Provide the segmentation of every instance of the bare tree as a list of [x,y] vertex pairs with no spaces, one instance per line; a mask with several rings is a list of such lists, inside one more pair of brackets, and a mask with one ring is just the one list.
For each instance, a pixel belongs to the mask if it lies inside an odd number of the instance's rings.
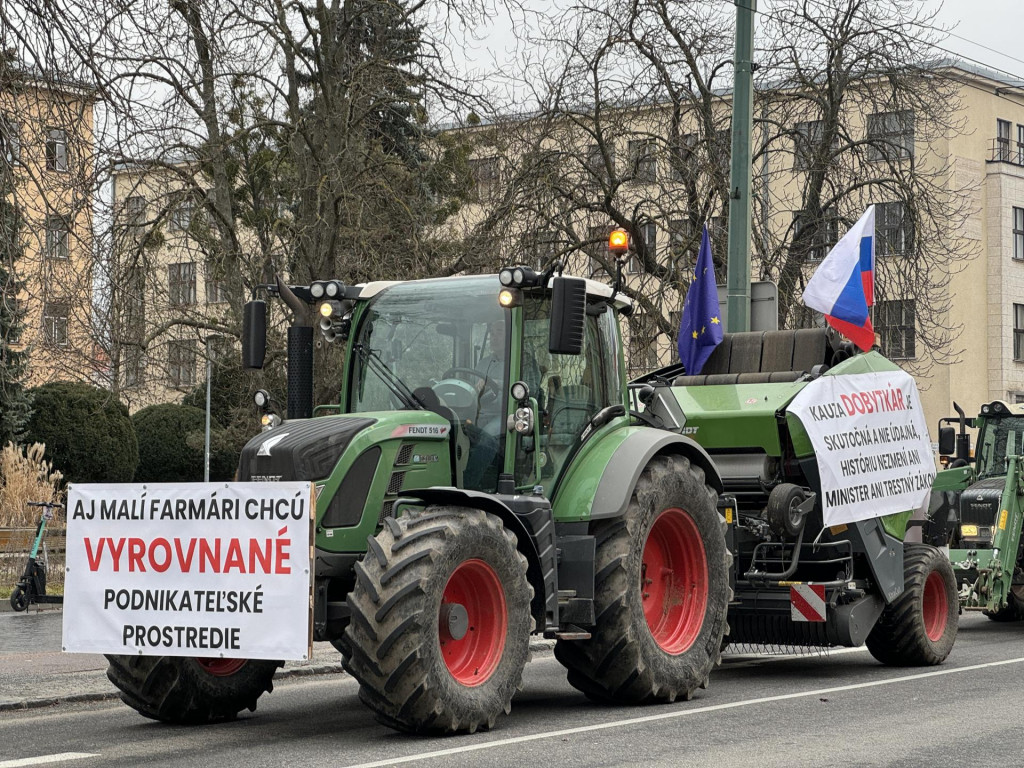
[[285,3],[278,0],[146,0],[122,5],[94,0],[21,0],[0,10],[0,23],[21,30],[17,43],[32,58],[54,43],[93,85],[102,103],[100,179],[114,182],[105,218],[111,225],[103,276],[103,341],[111,356],[113,388],[135,380],[139,360],[148,361],[147,373],[187,388],[197,377],[186,364],[211,336],[237,336],[241,304],[279,272],[296,281],[335,276],[349,282],[424,276],[450,270],[457,256],[451,243],[434,238],[435,227],[458,207],[466,185],[457,175],[466,166],[455,146],[434,141],[426,110],[480,108],[469,82],[451,73],[450,37],[492,14],[490,3],[474,0],[427,2],[353,0]]
[[[802,326],[811,321],[809,310],[797,301],[810,269],[872,202],[876,207],[876,324],[882,333],[883,348],[901,357],[913,357],[889,330],[893,324],[916,326],[916,338],[933,361],[951,361],[957,356],[953,343],[960,329],[949,327],[949,277],[971,257],[970,243],[959,238],[956,224],[970,213],[970,190],[957,187],[945,141],[965,130],[958,99],[959,83],[935,60],[933,44],[939,40],[932,14],[910,1],[817,0],[813,3],[791,1],[775,3],[763,26],[766,45],[758,111],[760,184],[755,217],[761,276],[779,283],[779,322]],[[779,211],[793,211],[791,220],[779,227]],[[796,177],[796,186],[786,186],[782,181]]]
[[[703,0],[580,3],[541,32],[548,55],[523,70],[520,86],[537,108],[527,113],[493,117],[491,125],[463,129],[475,144],[474,157],[493,156],[502,169],[502,183],[482,215],[463,219],[462,228],[480,244],[476,251],[498,261],[518,260],[508,243],[537,242],[542,258],[585,254],[580,266],[614,269],[601,245],[610,227],[627,228],[634,249],[623,291],[634,298],[643,317],[634,320],[635,351],[643,351],[659,333],[673,339],[702,224],[710,226],[718,278],[724,282],[730,139],[732,31],[728,5]],[[755,99],[754,163],[754,275],[778,283],[781,328],[817,322],[798,300],[805,280],[831,245],[870,203],[876,203],[879,244],[877,315],[884,347],[902,338],[886,326],[916,327],[916,340],[932,360],[949,360],[957,329],[948,327],[948,277],[971,253],[950,224],[964,215],[967,196],[955,186],[942,139],[965,130],[957,116],[956,83],[933,61],[934,19],[908,0],[780,0],[763,18]]]

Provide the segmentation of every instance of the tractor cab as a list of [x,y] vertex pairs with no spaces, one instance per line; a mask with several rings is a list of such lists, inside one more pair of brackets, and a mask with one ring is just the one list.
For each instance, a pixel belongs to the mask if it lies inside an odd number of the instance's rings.
[[342,411],[352,414],[422,408],[442,415],[453,424],[452,444],[456,486],[495,493],[500,475],[512,477],[516,488],[531,490],[539,485],[550,492],[594,417],[603,410],[622,403],[622,366],[616,312],[628,305],[603,284],[575,278],[547,278],[519,268],[494,276],[371,284],[361,287],[352,323],[350,366],[342,395]]
[[[955,481],[940,475],[933,492],[930,514],[924,528],[925,540],[948,546],[987,549],[993,547],[1001,510],[1010,456],[1024,456],[1024,408],[997,400],[981,406],[978,417],[970,418],[954,403],[959,416],[942,419],[939,429],[939,454],[946,458],[951,473],[967,473],[960,482],[964,487],[961,493],[952,493],[945,488],[946,483]],[[974,453],[970,449],[970,436],[966,429],[977,428]]]

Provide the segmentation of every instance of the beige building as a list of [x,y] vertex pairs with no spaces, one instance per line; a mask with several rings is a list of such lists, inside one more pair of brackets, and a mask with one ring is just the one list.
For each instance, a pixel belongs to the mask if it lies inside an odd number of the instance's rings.
[[205,367],[208,357],[215,361],[232,353],[230,340],[215,329],[227,308],[225,290],[208,255],[212,234],[193,187],[186,185],[188,164],[121,168],[113,178],[114,222],[109,277],[108,317],[110,356],[109,383],[132,411],[152,404],[176,401],[206,379]]
[[[887,195],[884,184],[868,184],[854,195],[846,218],[876,204],[876,282],[883,283],[873,318],[883,351],[917,376],[930,429],[958,403],[970,413],[991,399],[1024,402],[1024,86],[996,73],[958,63],[934,71],[951,93],[948,127],[934,127],[910,110],[889,108],[870,97],[845,110],[842,127],[853,143],[861,136],[889,143],[889,157],[870,150],[859,157],[865,177],[890,161],[896,166],[912,163],[935,172],[938,199],[954,214],[933,231],[918,234],[904,206]],[[464,129],[474,148],[470,166],[479,199],[449,223],[456,236],[475,236],[484,226],[506,238],[501,257],[506,262],[564,258],[570,272],[604,278],[610,260],[603,244],[609,230],[622,222],[612,221],[600,206],[601,182],[610,175],[618,178],[611,194],[621,197],[620,209],[645,207],[637,228],[645,243],[648,263],[668,279],[655,279],[633,259],[625,265],[625,281],[641,295],[637,312],[626,324],[628,369],[636,375],[673,359],[676,337],[663,329],[677,327],[687,270],[692,270],[701,221],[708,223],[716,256],[725,253],[725,218],[715,205],[695,214],[678,163],[695,133],[682,133],[681,148],[672,153],[668,117],[657,106],[628,109],[602,119],[617,126],[600,140],[584,119],[544,123],[532,117],[506,126]],[[809,169],[802,150],[813,143],[820,121],[796,112],[780,135],[791,136],[754,163],[755,235],[752,273],[757,279],[764,259],[777,258],[801,227],[801,177]],[[512,208],[502,189],[527,164],[556,175],[561,194],[594,201],[558,211],[538,193]],[[932,293],[901,294],[900,281],[916,237],[925,237],[936,286]],[[701,175],[718,168],[728,174],[728,96],[717,103],[716,133]],[[801,267],[805,280],[843,232],[837,219],[822,226]],[[930,354],[921,336],[936,328],[960,331]],[[493,226],[494,210],[517,210],[518,221],[499,231]]]
[[93,264],[92,193],[94,178],[93,147],[93,93],[84,87],[64,82],[56,82],[28,73],[5,70],[0,86],[0,173],[9,175],[12,202],[21,216],[20,230],[23,252],[15,270],[24,287],[17,297],[25,312],[22,343],[30,348],[28,385],[34,386],[53,380],[93,380],[96,370],[94,335],[92,331]]

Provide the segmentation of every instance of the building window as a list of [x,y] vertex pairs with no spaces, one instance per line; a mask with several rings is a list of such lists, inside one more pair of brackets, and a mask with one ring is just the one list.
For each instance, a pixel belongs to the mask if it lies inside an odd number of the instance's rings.
[[804,211],[794,211],[794,243],[798,240],[806,227],[813,227],[814,231],[809,242],[802,243],[801,247],[805,249],[805,258],[809,261],[821,261],[838,241],[839,219],[832,210],[822,212],[820,218],[816,218]]
[[234,358],[233,340],[229,337],[224,335],[212,335],[207,338],[206,344],[207,352],[210,362],[215,365],[220,365],[231,362]]
[[145,360],[143,352],[141,348],[134,346],[126,346],[122,348],[122,359],[121,363],[123,378],[123,384],[127,387],[133,387],[141,385],[144,381],[145,369]]
[[1012,125],[1010,121],[1001,119],[997,119],[996,156],[996,160],[1002,162],[1009,162],[1011,159],[1011,131]]
[[541,150],[536,157],[535,165],[536,177],[538,181],[542,182],[553,183],[559,178],[561,162],[562,162],[562,153],[557,150]]
[[867,137],[869,142],[868,157],[869,161],[888,160],[896,160],[913,157],[915,135],[913,110],[901,110],[903,111],[875,113],[868,116],[867,129]]
[[659,363],[657,348],[658,327],[654,317],[646,314],[635,314],[629,319],[630,332],[629,365],[632,374],[643,373],[658,367]]
[[601,144],[590,144],[587,148],[585,158],[585,164],[589,182],[596,185],[607,183],[610,177],[609,172],[609,167],[614,167],[614,153],[609,148],[608,166],[606,164]]
[[491,157],[469,160],[469,166],[475,199],[482,201],[491,199],[497,194],[499,178],[497,157]]
[[169,302],[174,306],[187,306],[196,304],[196,271],[194,262],[185,262],[183,263],[173,263],[168,265]]
[[1024,361],[1024,305],[1020,304],[1013,304],[1014,319],[1013,334],[1013,359],[1016,361]]
[[891,359],[911,359],[916,357],[915,336],[915,300],[893,300],[880,302],[876,305],[874,323],[884,354]]
[[674,143],[674,148],[671,163],[671,176],[673,180],[681,181],[694,176],[693,159],[693,154],[696,147],[698,138],[696,133],[688,133],[678,137]]
[[903,202],[890,202],[875,204],[875,229],[876,237],[875,248],[876,256],[898,256],[912,253],[914,247],[913,224],[906,206]]
[[179,387],[193,386],[196,381],[196,346],[194,341],[188,340],[169,341],[168,356],[168,377],[172,386]]
[[[814,167],[815,157],[820,151],[824,136],[824,123],[821,119],[796,123],[794,127],[794,171],[804,171]],[[831,143],[831,148],[834,149],[838,146],[839,136],[834,134]],[[819,164],[823,161],[827,158],[819,158]]]
[[191,226],[194,213],[194,204],[192,200],[187,198],[183,198],[176,203],[170,214],[169,227],[172,231],[187,232]]
[[46,220],[45,246],[47,258],[54,259],[69,259],[70,226],[69,219],[63,216],[49,216]]
[[21,145],[20,134],[21,126],[18,122],[10,120],[5,117],[0,117],[0,156],[3,157],[7,164],[14,165],[20,164],[21,160]]
[[[654,257],[657,253],[657,226],[653,221],[650,221],[640,226],[640,233],[644,240],[646,247],[646,251],[649,257]],[[631,254],[627,262],[626,268],[627,274],[638,274],[642,272],[641,264],[639,258],[635,254]]]
[[125,207],[126,223],[130,230],[136,233],[141,230],[145,223],[146,217],[146,199],[142,196],[135,195],[127,197],[125,201]]
[[608,238],[611,227],[605,226],[591,226],[588,230],[587,242],[584,246],[584,252],[589,256],[588,276],[599,279],[607,275],[605,264],[611,264],[611,254],[608,248]]
[[[709,234],[710,243],[713,248],[715,243],[725,243],[728,235],[728,216],[715,216],[710,219]],[[698,241],[698,248],[701,243]]]
[[699,243],[695,240],[693,227],[689,217],[669,220],[669,256],[674,261],[686,258],[686,264],[677,265],[681,268],[691,263],[695,263],[697,250]]
[[527,234],[525,243],[527,251],[531,255],[534,266],[539,270],[544,268],[555,256],[559,249],[561,242],[556,232],[551,230],[543,230],[531,234]]
[[205,295],[207,304],[223,303],[227,301],[227,295],[225,287],[222,281],[216,279],[215,272],[209,260],[205,266]]
[[60,129],[51,128],[47,129],[46,154],[46,169],[52,171],[59,171],[63,172],[68,170],[68,157],[67,136],[65,131]]
[[655,151],[655,142],[650,139],[629,140],[628,147],[628,155],[634,181],[638,183],[654,183],[657,179],[657,163]]
[[56,346],[66,346],[68,342],[68,303],[63,301],[48,302],[44,304],[43,321],[44,340],[46,344]]
[[1024,260],[1024,208],[1013,207],[1012,211],[1013,221],[1012,233],[1013,241],[1013,258],[1019,260]]

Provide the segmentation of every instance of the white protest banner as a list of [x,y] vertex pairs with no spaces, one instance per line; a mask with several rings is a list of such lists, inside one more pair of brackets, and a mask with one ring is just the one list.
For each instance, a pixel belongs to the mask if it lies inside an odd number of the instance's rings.
[[311,588],[314,496],[312,483],[303,482],[266,483],[73,484],[68,490],[65,595],[63,617],[63,650],[68,652],[294,660],[307,659],[311,651]]
[[810,437],[820,474],[824,522],[827,527],[919,508],[926,503],[936,473],[926,426],[913,377],[902,371],[881,371],[868,373],[837,376],[823,376],[809,383],[787,407],[787,412],[798,417]]

